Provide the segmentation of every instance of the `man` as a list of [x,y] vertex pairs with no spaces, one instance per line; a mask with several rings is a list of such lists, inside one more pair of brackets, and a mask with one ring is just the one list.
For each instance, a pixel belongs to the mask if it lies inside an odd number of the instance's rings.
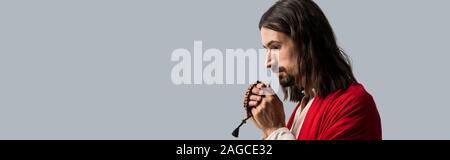
[[382,140],[380,117],[371,94],[367,93],[363,86],[357,82],[354,76],[346,54],[338,46],[333,31],[326,17],[319,7],[312,0],[279,0],[261,17],[259,26],[264,47],[268,50],[267,67],[271,68],[274,62],[271,57],[276,50],[279,54],[278,62],[279,70],[278,75],[285,94],[284,98],[299,102],[286,125],[285,116],[282,101],[275,95],[261,96],[264,89],[268,87],[263,84],[259,84],[252,90],[249,105],[252,109],[253,121],[257,127],[262,130],[262,138],[270,140],[286,139],[313,140],[333,140],[337,139],[360,140]]

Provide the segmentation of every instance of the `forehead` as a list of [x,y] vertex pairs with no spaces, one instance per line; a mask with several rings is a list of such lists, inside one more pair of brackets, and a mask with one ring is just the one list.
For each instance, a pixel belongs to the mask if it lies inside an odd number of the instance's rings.
[[284,33],[276,31],[263,27],[261,29],[261,36],[263,45],[268,45],[266,44],[272,41],[283,42],[288,38]]

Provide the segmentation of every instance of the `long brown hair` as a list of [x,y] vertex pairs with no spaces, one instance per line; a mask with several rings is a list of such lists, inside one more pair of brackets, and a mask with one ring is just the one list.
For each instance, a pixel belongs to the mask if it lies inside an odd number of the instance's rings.
[[308,95],[312,95],[312,89],[315,89],[316,93],[319,97],[325,97],[332,92],[341,89],[345,89],[349,87],[351,83],[356,81],[352,71],[349,58],[340,48],[337,43],[332,27],[324,14],[317,4],[310,0],[279,0],[270,8],[263,15],[260,20],[259,29],[263,27],[276,31],[281,32],[292,38],[296,48],[297,61],[297,65],[300,75],[295,77],[295,84],[284,89],[286,100],[289,95],[289,100],[294,101],[300,101],[305,95],[300,92],[304,90]]

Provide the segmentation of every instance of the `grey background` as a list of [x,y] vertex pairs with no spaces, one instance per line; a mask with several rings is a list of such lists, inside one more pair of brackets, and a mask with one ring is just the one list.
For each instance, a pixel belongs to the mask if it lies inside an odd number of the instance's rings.
[[[220,50],[242,48],[260,48],[261,44],[257,24],[261,15],[274,1],[270,0],[245,1],[239,0],[218,1],[204,0],[179,1],[109,0],[79,0],[75,1],[43,0],[23,0],[19,1],[0,1],[0,139],[233,139],[230,134],[244,114],[241,107],[242,94],[247,85],[173,85],[170,78],[171,70],[176,63],[170,60],[171,52],[178,48],[185,48],[193,52],[193,40],[203,40],[203,49],[216,48]],[[384,139],[450,139],[450,119],[447,99],[450,79],[448,70],[450,23],[448,18],[450,1],[444,0],[421,1],[417,0],[317,0],[331,22],[340,44],[351,57],[357,78],[375,98],[382,120]],[[260,133],[252,124],[241,129],[241,139],[259,139]],[[285,103],[286,115],[290,115],[295,104]]]

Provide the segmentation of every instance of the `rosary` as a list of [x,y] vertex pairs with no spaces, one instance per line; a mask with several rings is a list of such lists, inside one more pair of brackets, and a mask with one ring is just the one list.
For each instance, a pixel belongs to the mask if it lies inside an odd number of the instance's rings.
[[[252,117],[253,116],[251,110],[253,108],[249,107],[250,96],[253,89],[258,84],[263,83],[259,81],[256,81],[256,82],[250,85],[247,90],[244,97],[243,106],[246,111],[246,113],[247,117],[243,119],[239,125],[232,133],[233,136],[237,138],[239,135],[239,129],[242,125],[246,123],[246,121]],[[264,96],[263,94],[262,96]]]

